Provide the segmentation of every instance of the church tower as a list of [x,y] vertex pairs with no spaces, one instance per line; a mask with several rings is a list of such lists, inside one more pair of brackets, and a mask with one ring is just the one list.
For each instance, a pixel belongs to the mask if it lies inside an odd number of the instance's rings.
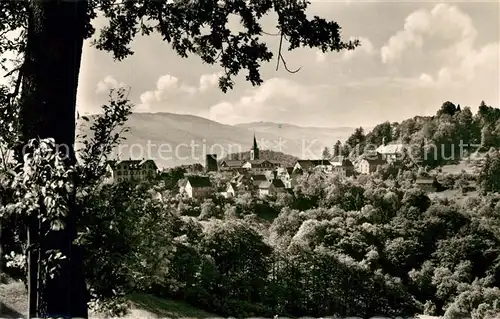
[[255,136],[255,134],[254,133],[253,145],[252,149],[250,151],[250,160],[258,160],[259,158],[259,150]]

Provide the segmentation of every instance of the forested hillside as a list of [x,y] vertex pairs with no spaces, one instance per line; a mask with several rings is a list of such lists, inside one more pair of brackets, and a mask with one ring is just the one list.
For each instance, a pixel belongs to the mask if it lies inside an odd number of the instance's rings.
[[[342,148],[344,153],[355,149],[362,153],[367,150],[375,148],[383,143],[404,143],[411,148],[412,156],[427,165],[434,166],[457,162],[471,152],[485,151],[492,147],[500,147],[500,109],[485,105],[484,101],[480,103],[477,114],[473,114],[470,107],[462,107],[447,101],[438,110],[436,115],[428,117],[417,116],[398,123],[385,122],[377,125],[368,133],[360,127],[349,137]],[[334,149],[339,149],[338,144]]]

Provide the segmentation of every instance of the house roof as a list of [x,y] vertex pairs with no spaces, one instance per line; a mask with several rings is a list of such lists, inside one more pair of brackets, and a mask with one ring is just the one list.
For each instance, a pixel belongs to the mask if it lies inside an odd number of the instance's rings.
[[276,174],[284,174],[288,173],[290,175],[293,173],[294,167],[278,167],[276,171],[275,170]]
[[269,179],[273,179],[276,178],[277,172],[275,171],[266,171],[264,175]]
[[332,164],[329,160],[323,159],[319,159],[321,160],[310,160],[311,163],[315,166],[321,166],[319,165],[326,166],[324,165],[328,166],[331,166]]
[[254,175],[251,177],[253,181],[267,181],[268,179],[266,175],[260,174],[256,174],[258,175]]
[[437,180],[435,176],[430,176],[424,173],[425,174],[419,174],[419,175],[416,180],[415,183],[420,184],[428,184],[432,183],[437,182]]
[[253,185],[260,188],[260,184],[261,185],[264,183],[268,183],[268,180],[254,180],[253,183]]
[[221,162],[220,165],[223,166],[238,168],[245,162],[241,160],[225,160]]
[[384,159],[382,154],[377,152],[376,155],[372,154],[366,155],[363,156],[361,160],[365,160],[371,165],[383,165],[387,163],[388,162]]
[[343,156],[337,156],[330,160],[330,161],[333,166],[343,166],[350,167],[354,166],[352,162],[347,158]]
[[145,159],[141,160],[123,160],[116,163],[116,166],[125,166],[129,168],[130,169],[137,169],[147,163],[152,163],[154,168],[157,169],[157,165],[156,164],[153,160],[149,159]]
[[383,145],[379,146],[376,150],[376,152],[383,154],[395,154],[402,153],[405,148],[405,145],[403,144],[389,144],[387,145]]
[[243,163],[243,164],[250,163],[252,167],[258,167],[265,163],[273,164],[278,166],[280,164],[278,161],[268,160],[258,159],[260,160],[248,160]]
[[416,180],[415,183],[420,184],[432,184],[436,182],[437,181],[433,178],[420,178]]
[[331,166],[332,164],[329,160],[323,159],[309,159],[305,160],[297,160],[296,164],[298,163],[302,168],[307,170],[313,168],[317,166]]
[[202,187],[210,187],[212,186],[211,182],[209,178],[204,176],[188,176],[186,180],[190,183],[191,187],[201,188]]
[[283,182],[281,181],[283,180],[278,179],[274,179],[272,182],[273,185],[277,188],[285,188],[285,186]]
[[267,189],[271,187],[271,185],[277,188],[285,188],[285,187],[284,183],[280,180],[278,179],[274,179],[276,180],[268,181],[264,181],[262,182],[258,185],[259,189]]
[[297,160],[295,163],[300,165],[300,167],[304,168],[308,168],[312,166],[312,163],[308,160]]

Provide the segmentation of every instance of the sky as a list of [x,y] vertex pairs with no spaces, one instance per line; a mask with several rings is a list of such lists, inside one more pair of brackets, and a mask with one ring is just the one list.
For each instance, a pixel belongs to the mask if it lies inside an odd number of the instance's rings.
[[[314,49],[306,48],[283,53],[290,69],[302,68],[298,73],[291,74],[281,68],[276,72],[276,60],[262,65],[261,72],[264,82],[260,87],[253,87],[240,76],[233,90],[225,94],[216,86],[220,67],[206,65],[197,57],[181,58],[158,36],[137,37],[131,46],[135,54],[123,61],[114,62],[111,54],[97,50],[87,41],[84,47],[77,104],[80,114],[98,113],[101,105],[107,102],[109,89],[124,86],[131,87],[129,98],[135,103],[134,112],[168,112],[201,116],[225,124],[233,124],[257,121],[268,121],[307,126],[335,127],[356,126],[373,126],[384,121],[400,121],[416,115],[433,115],[444,101],[471,107],[474,112],[482,100],[494,107],[500,107],[499,31],[500,9],[498,1],[437,2],[423,1],[400,1],[312,0],[307,13],[339,22],[344,39],[357,38],[362,44],[353,51],[322,53]],[[269,33],[277,32],[275,16],[269,15],[262,20],[263,30]],[[266,36],[269,47],[276,54],[280,37]],[[98,27],[106,22],[99,18],[94,23]],[[239,25],[236,20],[229,23],[235,26]]]

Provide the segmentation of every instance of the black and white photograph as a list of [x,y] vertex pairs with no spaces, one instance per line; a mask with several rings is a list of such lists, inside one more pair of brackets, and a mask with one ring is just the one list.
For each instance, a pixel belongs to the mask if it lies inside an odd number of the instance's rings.
[[500,319],[500,0],[0,0],[0,319],[77,318],[87,319],[300,318]]

